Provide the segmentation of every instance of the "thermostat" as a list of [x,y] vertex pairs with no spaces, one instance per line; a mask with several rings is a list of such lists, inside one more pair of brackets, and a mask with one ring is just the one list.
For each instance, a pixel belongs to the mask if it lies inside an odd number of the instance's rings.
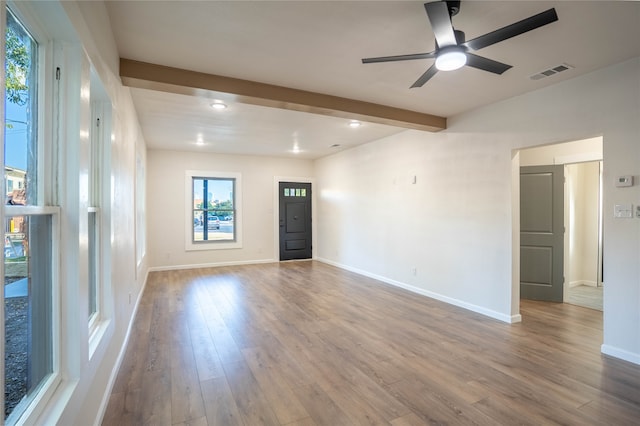
[[616,178],[616,187],[628,187],[633,186],[633,176],[629,175],[625,175],[627,176],[620,176]]

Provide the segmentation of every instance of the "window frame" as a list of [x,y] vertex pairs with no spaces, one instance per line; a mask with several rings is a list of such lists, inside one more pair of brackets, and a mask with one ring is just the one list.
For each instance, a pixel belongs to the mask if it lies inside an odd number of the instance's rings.
[[[184,217],[185,223],[185,251],[191,251],[206,250],[237,249],[242,248],[242,178],[241,173],[231,172],[224,172],[193,170],[187,170],[185,173],[185,213]],[[234,189],[234,222],[235,240],[217,240],[195,241],[193,239],[194,226],[193,219],[193,178],[235,180]]]
[[[52,397],[62,381],[61,372],[61,332],[60,323],[61,307],[59,302],[61,295],[61,289],[59,285],[60,228],[60,208],[56,206],[28,206],[16,205],[14,206],[5,206],[4,215],[5,219],[22,216],[51,216],[51,279],[51,337],[52,341],[51,366],[52,371],[44,377],[34,390],[32,397],[20,402],[6,419],[6,424],[13,424],[22,423],[26,424],[33,423],[35,419],[39,417],[44,410],[47,403]],[[1,380],[3,389],[5,387],[4,378],[4,344],[2,344],[2,376]],[[4,304],[4,295],[0,295],[0,299]],[[4,326],[1,332],[4,343]],[[2,405],[4,409],[4,397]]]
[[[93,258],[95,270],[88,266],[88,286],[95,284],[94,302],[96,311],[92,313],[89,309],[88,319],[90,356],[92,356],[99,340],[97,331],[106,318],[105,311],[105,288],[108,280],[105,275],[104,254],[109,247],[105,247],[105,235],[108,235],[108,224],[104,219],[105,212],[104,205],[109,201],[105,199],[105,192],[109,192],[105,185],[109,184],[106,180],[103,170],[107,170],[104,163],[107,157],[108,143],[111,132],[111,101],[107,98],[100,97],[90,102],[91,116],[90,149],[89,163],[90,167],[89,180],[89,204],[87,208],[88,220],[92,215],[94,220],[93,226],[88,221],[88,238],[93,233],[94,252],[88,251],[88,256]],[[88,292],[90,297],[93,291],[89,287]],[[89,299],[89,308],[93,302]]]
[[[54,70],[52,38],[40,19],[40,13],[34,10],[33,5],[27,2],[11,1],[0,1],[1,9],[2,28],[6,31],[7,9],[10,9],[14,16],[29,33],[36,43],[36,71],[34,77],[36,84],[37,99],[34,104],[37,110],[34,115],[33,134],[36,141],[36,167],[33,172],[37,183],[32,205],[3,205],[0,218],[3,222],[11,217],[22,216],[51,216],[51,316],[50,320],[51,334],[51,372],[43,378],[33,391],[31,397],[20,402],[2,424],[32,424],[40,417],[56,393],[60,392],[60,387],[63,382],[62,371],[62,347],[61,302],[63,290],[60,284],[60,252],[62,232],[61,208],[55,204],[55,184],[57,177],[58,146],[53,135],[53,117],[52,108],[54,96],[53,81]],[[4,366],[4,327],[0,327],[1,369],[0,383],[5,389]],[[0,297],[4,312],[4,292]],[[4,165],[4,148],[1,157]],[[4,261],[2,261],[2,272],[4,275]],[[0,405],[4,406],[4,396]],[[6,117],[3,110],[3,122]],[[1,49],[6,56],[6,51]]]

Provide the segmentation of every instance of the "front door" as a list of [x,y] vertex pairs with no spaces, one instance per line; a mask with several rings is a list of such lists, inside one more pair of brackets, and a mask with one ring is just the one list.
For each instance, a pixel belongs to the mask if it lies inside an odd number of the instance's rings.
[[308,259],[312,257],[311,202],[311,183],[279,182],[279,220],[280,260],[303,259]]
[[564,280],[563,273],[564,227],[564,166],[560,165],[520,167],[520,290],[522,298],[558,302],[563,302],[563,288]]

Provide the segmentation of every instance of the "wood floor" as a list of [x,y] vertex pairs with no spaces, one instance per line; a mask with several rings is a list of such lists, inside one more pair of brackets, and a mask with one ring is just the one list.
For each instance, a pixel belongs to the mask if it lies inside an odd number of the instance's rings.
[[564,302],[601,311],[603,310],[603,287],[599,287],[583,285],[577,285],[579,286],[570,287],[567,292],[567,297]]
[[317,262],[288,263],[151,273],[141,301],[129,344],[103,420],[103,425],[345,425],[378,424],[397,426],[431,424],[474,425],[558,424],[573,425],[637,425],[640,421],[640,367],[601,355],[602,312],[575,306],[522,301],[523,323],[510,325]]

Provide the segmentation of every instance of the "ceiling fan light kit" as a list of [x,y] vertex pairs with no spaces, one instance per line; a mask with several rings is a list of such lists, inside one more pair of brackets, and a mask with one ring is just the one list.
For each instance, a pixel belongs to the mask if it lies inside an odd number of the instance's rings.
[[434,34],[436,49],[432,52],[361,59],[363,64],[435,58],[435,62],[410,88],[421,87],[439,71],[449,71],[458,69],[465,65],[478,69],[500,75],[513,66],[470,53],[538,28],[557,21],[558,17],[554,7],[543,12],[468,41],[465,41],[464,32],[454,29],[452,19],[460,10],[460,1],[449,1],[443,0],[425,3],[424,6]]
[[434,64],[439,71],[451,71],[456,70],[464,66],[467,62],[467,58],[465,50],[460,46],[449,46],[439,50]]

